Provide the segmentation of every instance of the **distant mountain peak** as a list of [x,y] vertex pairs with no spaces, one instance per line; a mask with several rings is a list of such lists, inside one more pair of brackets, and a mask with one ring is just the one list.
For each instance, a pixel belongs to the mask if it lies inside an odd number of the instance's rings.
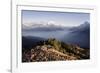
[[79,26],[81,27],[89,27],[90,23],[87,21],[84,22],[84,23]]
[[36,22],[28,23],[24,23],[23,26],[27,26],[29,28],[42,27],[61,27],[61,25],[56,23],[57,22],[51,21],[47,21],[49,22]]
[[91,24],[87,21],[85,21],[84,24]]

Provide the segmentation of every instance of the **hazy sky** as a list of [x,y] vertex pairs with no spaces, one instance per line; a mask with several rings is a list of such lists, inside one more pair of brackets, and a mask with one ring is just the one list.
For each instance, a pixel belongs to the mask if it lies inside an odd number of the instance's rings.
[[[55,12],[51,11],[53,12],[47,11],[41,11],[27,10],[22,10],[22,22],[23,24],[27,23],[35,23],[33,22],[38,23],[52,23],[57,25],[72,26],[77,26],[85,22],[86,21],[90,22],[90,14],[88,13],[82,13],[68,12]],[[26,24],[28,25],[30,24]]]

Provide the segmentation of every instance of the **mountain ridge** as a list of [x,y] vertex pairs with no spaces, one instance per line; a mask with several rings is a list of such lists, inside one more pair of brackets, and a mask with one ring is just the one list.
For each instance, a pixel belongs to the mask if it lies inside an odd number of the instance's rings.
[[26,50],[25,47],[22,51],[22,56],[23,54],[22,58],[22,62],[34,62],[49,61],[59,61],[72,60],[76,60],[89,59],[89,50],[84,49],[79,47],[79,46],[76,45],[66,44],[64,42],[60,42],[60,41],[53,38],[43,41],[38,42],[36,46],[31,48],[32,49]]

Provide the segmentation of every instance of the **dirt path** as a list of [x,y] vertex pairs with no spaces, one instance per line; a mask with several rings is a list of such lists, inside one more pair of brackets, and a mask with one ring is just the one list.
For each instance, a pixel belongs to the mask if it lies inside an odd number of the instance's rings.
[[49,49],[48,51],[57,53],[58,54],[62,56],[69,56],[67,55],[62,53],[53,49]]

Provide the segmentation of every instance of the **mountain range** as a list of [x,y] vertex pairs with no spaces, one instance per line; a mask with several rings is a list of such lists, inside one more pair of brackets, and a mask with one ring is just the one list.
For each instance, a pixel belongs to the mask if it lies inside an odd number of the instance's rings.
[[66,27],[53,24],[48,24],[50,25],[46,24],[48,25],[44,24],[46,25],[40,24],[32,24],[30,28],[30,26],[27,26],[23,25],[22,30],[22,34],[24,38],[26,38],[24,37],[31,39],[29,40],[34,40],[32,39],[36,40],[41,39],[41,40],[51,38],[55,38],[59,40],[67,43],[76,44],[83,48],[90,48],[90,44],[89,46],[90,42],[90,23],[86,21],[87,22],[85,22],[82,24],[76,27],[77,26],[71,27]]

